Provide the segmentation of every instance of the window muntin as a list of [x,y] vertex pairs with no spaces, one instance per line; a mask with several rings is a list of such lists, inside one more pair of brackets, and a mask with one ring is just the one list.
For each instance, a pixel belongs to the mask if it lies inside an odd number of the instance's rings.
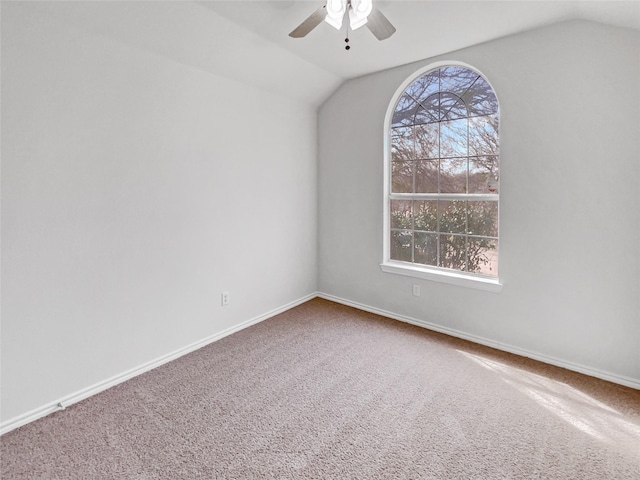
[[499,108],[495,93],[484,77],[470,68],[459,66],[445,66],[430,71],[414,80],[401,95],[394,109],[390,129],[388,217],[388,260],[420,267],[450,270],[472,275],[494,278],[498,277],[499,133]]

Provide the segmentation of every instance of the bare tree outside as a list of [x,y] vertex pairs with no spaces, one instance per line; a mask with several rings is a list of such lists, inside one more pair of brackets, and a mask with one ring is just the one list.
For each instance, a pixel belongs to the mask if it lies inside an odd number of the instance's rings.
[[420,77],[409,86],[396,105],[392,122],[391,139],[390,259],[497,277],[498,241],[499,117],[497,98],[487,81],[478,73],[468,68],[452,66],[434,70]]

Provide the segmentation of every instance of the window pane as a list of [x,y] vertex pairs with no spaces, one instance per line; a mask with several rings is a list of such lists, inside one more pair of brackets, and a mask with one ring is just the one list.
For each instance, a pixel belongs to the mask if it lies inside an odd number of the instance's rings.
[[468,130],[467,129],[469,120],[465,119],[451,121],[441,122],[440,127],[440,158],[451,157],[456,157],[467,156],[468,148],[467,142],[468,134]]
[[437,266],[437,234],[433,234],[420,232],[416,232],[415,234],[414,259],[414,263]]
[[391,228],[406,229],[412,229],[413,227],[411,204],[411,200],[391,200],[390,205],[390,220]]
[[451,120],[465,118],[468,116],[466,107],[461,98],[455,95],[447,93],[441,93],[440,100],[440,114],[442,120]]
[[468,245],[469,271],[495,277],[498,275],[498,241],[494,239],[484,238],[476,238],[470,237],[468,240]]
[[411,160],[414,159],[414,154],[413,131],[412,127],[400,127],[391,129],[391,157],[393,161]]
[[439,235],[440,247],[439,267],[448,268],[463,271],[467,271],[466,264],[466,240],[464,236],[452,235]]
[[414,230],[429,231],[433,232],[437,231],[437,216],[438,200],[433,200],[431,201],[414,201],[413,207],[414,215]]
[[440,193],[466,193],[467,189],[467,158],[456,158],[452,159],[442,159],[440,162]]
[[498,101],[492,89],[485,79],[480,76],[473,85],[463,96],[469,110],[469,116],[475,116],[490,115],[498,113]]
[[440,200],[438,204],[439,224],[440,232],[453,233],[465,233],[466,227],[466,201],[459,200],[453,201],[446,201]]
[[438,93],[429,97],[421,102],[421,107],[419,107],[416,113],[414,122],[416,125],[425,124],[430,124],[437,123],[440,119],[438,115],[439,102],[438,99]]
[[429,159],[438,158],[439,154],[438,133],[439,129],[437,123],[433,123],[414,127],[415,141],[415,154],[417,159]]
[[435,70],[422,76],[416,80],[407,88],[406,92],[421,103],[423,103],[430,96],[437,93],[439,90],[439,70]]
[[394,111],[392,123],[392,127],[408,126],[413,124],[416,111],[418,107],[418,103],[409,95],[405,93],[400,99]]
[[406,231],[391,230],[390,241],[390,258],[393,260],[412,262],[412,244],[413,236],[412,232]]
[[438,176],[439,164],[438,160],[419,160],[415,162],[416,172],[416,186],[415,184],[416,193],[438,193]]
[[481,157],[473,157],[469,159],[469,193],[494,193],[489,191],[489,179],[497,180],[499,173],[499,164],[497,156],[483,156]]
[[413,193],[413,174],[415,162],[391,162],[391,179],[392,183],[391,188],[393,193]]
[[481,117],[469,118],[469,149],[470,155],[496,155],[499,153],[498,148],[498,123],[497,116],[485,116]]
[[469,201],[467,207],[468,211],[467,215],[468,233],[472,235],[489,236],[498,237],[498,202],[490,201]]
[[440,69],[440,90],[446,92],[451,92],[460,96],[470,88],[477,80],[479,76],[477,73],[464,67],[453,66]]

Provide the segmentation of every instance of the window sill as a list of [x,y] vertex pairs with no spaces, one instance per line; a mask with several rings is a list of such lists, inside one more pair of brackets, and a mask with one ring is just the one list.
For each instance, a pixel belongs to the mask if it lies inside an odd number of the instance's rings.
[[502,290],[502,284],[498,279],[483,277],[479,277],[441,270],[432,269],[399,262],[388,261],[380,265],[382,272],[395,274],[453,285],[476,289],[498,293]]

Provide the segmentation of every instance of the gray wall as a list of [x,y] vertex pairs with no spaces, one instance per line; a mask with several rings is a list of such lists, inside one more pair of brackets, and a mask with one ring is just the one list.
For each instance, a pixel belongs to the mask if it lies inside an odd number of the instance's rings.
[[[638,32],[583,22],[570,22],[498,40],[428,60],[348,81],[322,106],[319,115],[319,290],[330,296],[481,341],[630,384],[640,385],[640,271],[638,249],[640,238],[640,40]],[[390,101],[403,81],[416,71],[434,61],[461,61],[481,71],[493,85],[501,103],[501,219],[500,274],[505,288],[498,294],[409,278],[381,272],[383,228],[383,124]],[[422,296],[412,297],[413,283],[421,285]]]
[[[316,107],[200,70],[110,37],[57,22],[48,6],[21,2],[2,5],[2,418],[5,422],[184,347],[317,292],[317,232]],[[229,290],[232,303],[221,308],[220,292]]]

